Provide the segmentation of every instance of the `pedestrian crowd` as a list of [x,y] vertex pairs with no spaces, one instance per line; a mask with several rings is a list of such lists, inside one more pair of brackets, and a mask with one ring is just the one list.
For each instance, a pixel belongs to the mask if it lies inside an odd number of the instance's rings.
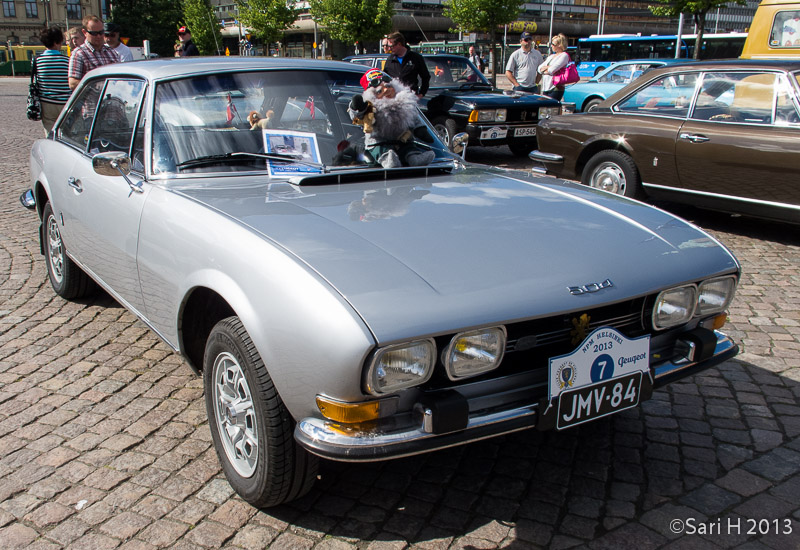
[[[88,15],[83,18],[81,26],[73,27],[64,32],[55,26],[43,29],[39,37],[46,50],[32,61],[31,80],[39,105],[38,116],[42,123],[46,136],[50,132],[63,107],[86,73],[93,69],[113,63],[134,61],[132,50],[121,40],[122,29],[117,23],[105,22],[95,15]],[[183,25],[178,31],[178,40],[175,53],[176,57],[193,56],[199,55],[198,47],[192,42],[190,30]],[[65,44],[68,48],[69,55],[64,55],[61,51]]]

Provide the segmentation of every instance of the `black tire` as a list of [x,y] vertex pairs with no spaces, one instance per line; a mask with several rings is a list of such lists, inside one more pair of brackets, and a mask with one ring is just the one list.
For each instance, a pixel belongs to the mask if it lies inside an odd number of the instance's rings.
[[512,154],[517,157],[526,157],[531,151],[535,150],[537,146],[535,142],[510,142],[508,146]]
[[606,67],[600,66],[595,69],[593,76],[597,76],[600,73],[606,69]]
[[97,288],[93,280],[72,261],[67,254],[66,248],[61,237],[58,219],[52,209],[51,204],[47,202],[43,210],[41,233],[41,239],[43,246],[49,280],[55,292],[64,299],[71,300],[87,296],[94,292]]
[[448,148],[451,152],[453,149],[453,138],[458,132],[458,126],[455,120],[445,117],[439,117],[433,121],[434,128],[442,141]]
[[583,112],[590,112],[596,110],[598,105],[603,102],[603,99],[597,98],[593,98],[585,103],[583,108]]
[[246,501],[256,507],[271,507],[296,499],[310,490],[316,478],[319,460],[299,446],[293,438],[294,422],[279,395],[258,352],[238,317],[229,317],[217,323],[212,330],[207,341],[204,358],[204,372],[205,400],[213,442],[224,472],[232,488]]
[[638,170],[632,158],[625,153],[617,150],[604,150],[594,155],[584,168],[581,181],[585,185],[628,197],[639,198],[643,195]]

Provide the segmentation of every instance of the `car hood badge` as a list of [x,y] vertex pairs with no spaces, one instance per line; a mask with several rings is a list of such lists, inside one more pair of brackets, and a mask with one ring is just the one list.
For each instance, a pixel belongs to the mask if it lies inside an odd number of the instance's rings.
[[591,318],[588,314],[584,313],[579,318],[572,318],[571,322],[574,328],[569,332],[572,338],[571,343],[574,346],[583,341],[587,335],[589,327],[589,323]]

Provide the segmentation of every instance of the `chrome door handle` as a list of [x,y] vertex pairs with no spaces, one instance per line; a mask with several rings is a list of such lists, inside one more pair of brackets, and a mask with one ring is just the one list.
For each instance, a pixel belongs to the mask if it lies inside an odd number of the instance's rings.
[[702,135],[692,134],[686,133],[682,133],[678,136],[682,139],[685,139],[693,142],[698,143],[710,141],[710,138]]
[[80,180],[77,179],[73,177],[69,177],[67,181],[68,185],[74,189],[80,194],[83,190]]

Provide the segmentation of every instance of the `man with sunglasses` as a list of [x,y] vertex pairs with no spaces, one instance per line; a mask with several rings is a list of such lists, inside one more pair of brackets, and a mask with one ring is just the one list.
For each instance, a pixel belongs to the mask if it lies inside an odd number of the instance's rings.
[[519,91],[533,93],[537,93],[537,88],[536,83],[538,75],[537,69],[544,59],[538,48],[533,48],[533,36],[527,31],[522,33],[520,40],[521,47],[510,56],[506,68],[506,76],[512,85],[514,91]]
[[193,43],[191,33],[186,26],[181,26],[178,31],[178,35],[180,43],[176,50],[175,56],[178,57],[195,56],[199,56],[200,53],[196,45]]
[[87,15],[82,22],[82,31],[85,37],[85,41],[82,45],[75,49],[70,58],[68,74],[70,89],[75,89],[87,72],[101,66],[122,61],[118,54],[105,43],[105,27],[103,21],[93,15]]
[[123,62],[133,61],[133,55],[130,49],[120,39],[120,26],[112,22],[105,22],[105,43],[116,52]]
[[407,86],[421,99],[428,91],[431,75],[421,54],[408,49],[404,36],[398,32],[392,32],[387,38],[391,48],[391,53],[385,63],[383,70],[389,75]]

